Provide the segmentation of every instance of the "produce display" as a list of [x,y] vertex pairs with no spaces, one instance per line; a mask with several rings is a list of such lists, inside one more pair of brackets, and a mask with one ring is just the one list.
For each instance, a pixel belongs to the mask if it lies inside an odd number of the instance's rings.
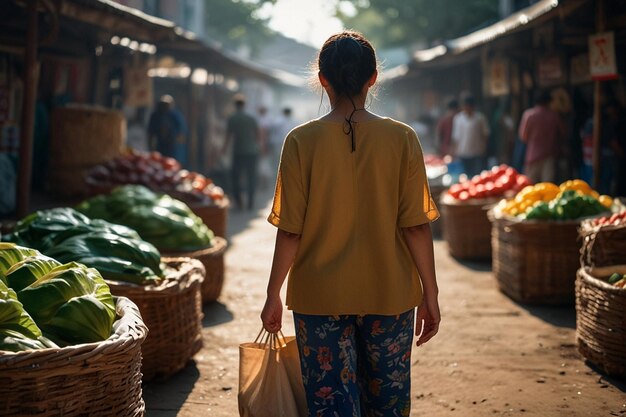
[[212,180],[198,173],[182,169],[179,163],[176,159],[164,156],[157,152],[143,152],[133,151],[94,167],[87,173],[86,182],[89,186],[95,189],[110,189],[116,186],[130,184],[142,185],[156,192],[163,192],[190,203],[197,203],[210,204],[218,202],[224,198],[224,192],[222,188],[214,184]]
[[498,208],[504,214],[517,217],[524,220],[572,220],[589,216],[594,216],[609,210],[613,200],[608,196],[601,196],[582,180],[570,180],[558,185],[547,182],[539,183],[533,186],[528,186],[521,190],[513,199],[503,200],[499,203]]
[[[112,224],[102,220],[93,220],[71,208],[57,208],[33,213],[18,222],[13,233],[3,237],[4,240],[39,250],[44,254],[54,258],[60,262],[79,262],[96,269],[108,279],[141,284],[148,284],[160,281],[163,275],[160,263],[160,253],[153,245],[141,239],[135,231],[125,226]],[[5,266],[0,263],[0,279]]]
[[503,164],[495,167],[471,178],[451,186],[448,191],[448,195],[460,201],[466,201],[470,199],[482,199],[492,197],[501,197],[509,193],[515,193],[522,189],[530,184],[529,178],[519,173],[513,168]]
[[42,333],[29,314],[25,311],[14,290],[6,286],[4,282],[0,281],[0,351],[8,351],[15,352],[32,349],[40,349],[50,347],[58,347],[55,343],[42,336]]
[[[0,350],[15,351],[101,341],[107,339],[111,334],[114,321],[116,317],[114,300],[106,283],[98,271],[75,262],[63,264],[36,251],[5,242],[0,244],[0,257],[3,268],[0,285]],[[10,264],[8,270],[3,267]]]
[[80,204],[76,209],[92,219],[101,219],[130,227],[138,232],[141,238],[151,243],[162,251],[168,251],[177,252],[198,250],[212,246],[214,236],[199,217],[194,214],[186,204],[167,195],[154,193],[146,187],[140,186],[127,185],[115,189],[108,195],[96,196]]
[[626,210],[619,213],[615,213],[610,216],[605,216],[592,220],[591,223],[594,226],[612,225],[615,226],[626,224]]
[[626,274],[613,273],[608,279],[608,283],[620,288],[626,288]]

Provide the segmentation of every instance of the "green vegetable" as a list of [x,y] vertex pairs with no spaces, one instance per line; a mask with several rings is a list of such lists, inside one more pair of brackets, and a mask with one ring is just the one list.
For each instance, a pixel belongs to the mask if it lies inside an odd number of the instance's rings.
[[5,276],[7,271],[16,263],[26,258],[26,257],[39,255],[39,252],[33,249],[28,248],[16,245],[15,243],[5,242],[0,242],[0,281],[6,284],[6,280]]
[[[622,279],[623,277],[621,274],[617,273],[613,273],[609,278],[608,283],[610,284],[614,284]],[[625,274],[624,276],[626,276]]]
[[54,268],[35,282],[17,293],[18,298],[37,324],[49,337],[60,345],[94,342],[104,340],[110,336],[113,323],[115,319],[115,306],[110,290],[97,270],[88,268],[83,265],[72,262]]
[[18,300],[15,292],[0,281],[0,351],[9,351],[16,352],[31,349],[40,349],[48,347],[59,347],[43,336],[41,331],[30,316],[24,309],[23,305]]
[[[34,247],[63,263],[70,262],[80,262],[90,267],[95,267],[108,279],[143,284],[155,282],[161,279],[160,254],[152,245],[142,240],[135,231],[125,226],[114,224],[98,219],[93,220],[70,208],[60,208],[51,210],[39,211],[28,216],[19,222],[15,232],[7,238],[25,245]],[[19,283],[20,289],[32,282],[34,276],[28,273],[29,268],[36,268],[35,264],[29,263],[25,268],[19,271],[15,278]],[[20,278],[21,274],[25,274],[27,278]]]
[[541,201],[533,206],[531,210],[526,213],[526,219],[531,220],[543,220],[552,219],[553,213],[550,208],[548,203]]
[[62,264],[53,259],[42,255],[36,255],[38,256],[28,257],[21,261],[15,264],[7,271],[6,276],[7,285],[15,291],[19,291],[35,282],[40,278],[56,267]]
[[206,227],[200,218],[193,213],[187,205],[166,195],[159,195],[141,186],[126,186],[116,188],[110,195],[95,197],[80,204],[77,209],[89,217],[103,219],[111,222],[125,225],[137,231],[141,237],[162,250],[173,251],[190,251],[210,247],[214,236],[212,231]]
[[160,280],[163,274],[160,264],[160,254],[154,246],[142,240],[124,238],[107,232],[92,232],[71,237],[48,251],[48,255],[62,262],[76,261],[98,269],[101,274],[108,279],[145,284]]

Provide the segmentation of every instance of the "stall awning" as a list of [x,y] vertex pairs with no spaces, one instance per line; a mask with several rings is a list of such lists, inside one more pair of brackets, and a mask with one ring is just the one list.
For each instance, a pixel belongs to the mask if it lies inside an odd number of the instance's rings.
[[[212,71],[217,70],[235,76],[254,78],[270,82],[294,85],[298,82],[283,74],[241,58],[223,49],[217,44],[197,38],[195,34],[179,27],[173,22],[149,15],[139,10],[108,0],[53,0],[42,4],[42,12],[53,15],[52,21],[58,21],[61,29],[75,39],[90,39],[96,43],[105,43],[114,38],[120,39],[127,38],[140,44],[155,45],[159,55],[168,55],[191,66],[205,68]],[[5,25],[5,30],[0,29],[5,41],[1,42],[19,51],[24,38],[25,24],[20,24],[21,13],[14,14],[19,9],[20,2],[12,2],[13,13],[0,18],[0,28]],[[51,45],[52,49],[65,50],[70,53],[85,54],[84,46],[58,45]]]

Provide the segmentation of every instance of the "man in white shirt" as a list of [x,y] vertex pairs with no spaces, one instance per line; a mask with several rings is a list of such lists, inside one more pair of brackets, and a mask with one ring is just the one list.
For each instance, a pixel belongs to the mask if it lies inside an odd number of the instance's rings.
[[291,116],[292,110],[288,107],[284,108],[281,116],[274,123],[268,144],[269,153],[272,160],[272,168],[277,172],[281,154],[283,143],[287,135],[296,125]]
[[479,174],[485,167],[485,157],[488,139],[490,132],[489,126],[483,114],[479,112],[475,111],[475,102],[473,97],[469,96],[464,99],[463,111],[454,116],[452,132],[452,140],[456,147],[455,155],[459,158],[463,166],[465,173],[470,177]]

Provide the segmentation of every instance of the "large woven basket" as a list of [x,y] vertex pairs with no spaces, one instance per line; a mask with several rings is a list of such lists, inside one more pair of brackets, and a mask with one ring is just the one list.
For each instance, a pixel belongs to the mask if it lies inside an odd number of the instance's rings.
[[107,281],[113,294],[128,297],[136,303],[150,332],[142,347],[143,363],[143,380],[147,381],[155,378],[164,379],[181,370],[202,347],[202,337],[201,333],[203,313],[202,314],[200,289],[204,273],[204,266],[196,260],[185,258],[162,258],[167,267],[166,279],[158,285],[149,285],[145,286],[115,281]]
[[215,237],[212,247],[190,252],[169,252],[163,256],[184,257],[189,257],[200,261],[204,266],[206,271],[206,275],[201,287],[202,302],[207,303],[215,301],[219,298],[223,287],[224,279],[224,255],[227,248],[227,241],[223,238],[219,237]]
[[618,226],[614,225],[593,226],[591,219],[581,222],[580,233],[583,241],[581,251],[581,262],[584,266],[595,267],[599,267],[613,265],[621,265],[626,264],[626,223]]
[[579,256],[580,244],[578,240],[578,221],[524,221],[499,215],[492,211],[488,214],[492,224],[493,270],[501,291],[516,301],[535,304],[558,305],[571,305],[574,301],[574,284],[576,272],[579,266]]
[[201,218],[206,226],[214,232],[215,235],[226,239],[228,214],[230,203],[227,197],[225,197],[214,205],[201,205],[191,204],[189,205],[192,211]]
[[453,198],[446,193],[441,197],[439,207],[443,224],[443,235],[451,255],[461,259],[488,259],[492,256],[491,243],[491,226],[486,213],[492,205],[496,203],[497,199],[487,199],[460,201]]
[[30,350],[16,353],[0,351],[0,416],[116,416],[135,417],[144,415],[145,405],[142,397],[141,374],[141,344],[146,339],[147,330],[135,304],[120,296],[116,301],[116,308],[119,318],[114,325],[114,334],[105,341],[53,349]]
[[579,352],[588,360],[601,368],[607,374],[624,378],[626,373],[626,288],[618,288],[597,277],[605,279],[613,272],[626,273],[626,265],[601,268],[595,270],[579,269],[577,274],[576,287],[576,300],[577,320],[576,337]]

